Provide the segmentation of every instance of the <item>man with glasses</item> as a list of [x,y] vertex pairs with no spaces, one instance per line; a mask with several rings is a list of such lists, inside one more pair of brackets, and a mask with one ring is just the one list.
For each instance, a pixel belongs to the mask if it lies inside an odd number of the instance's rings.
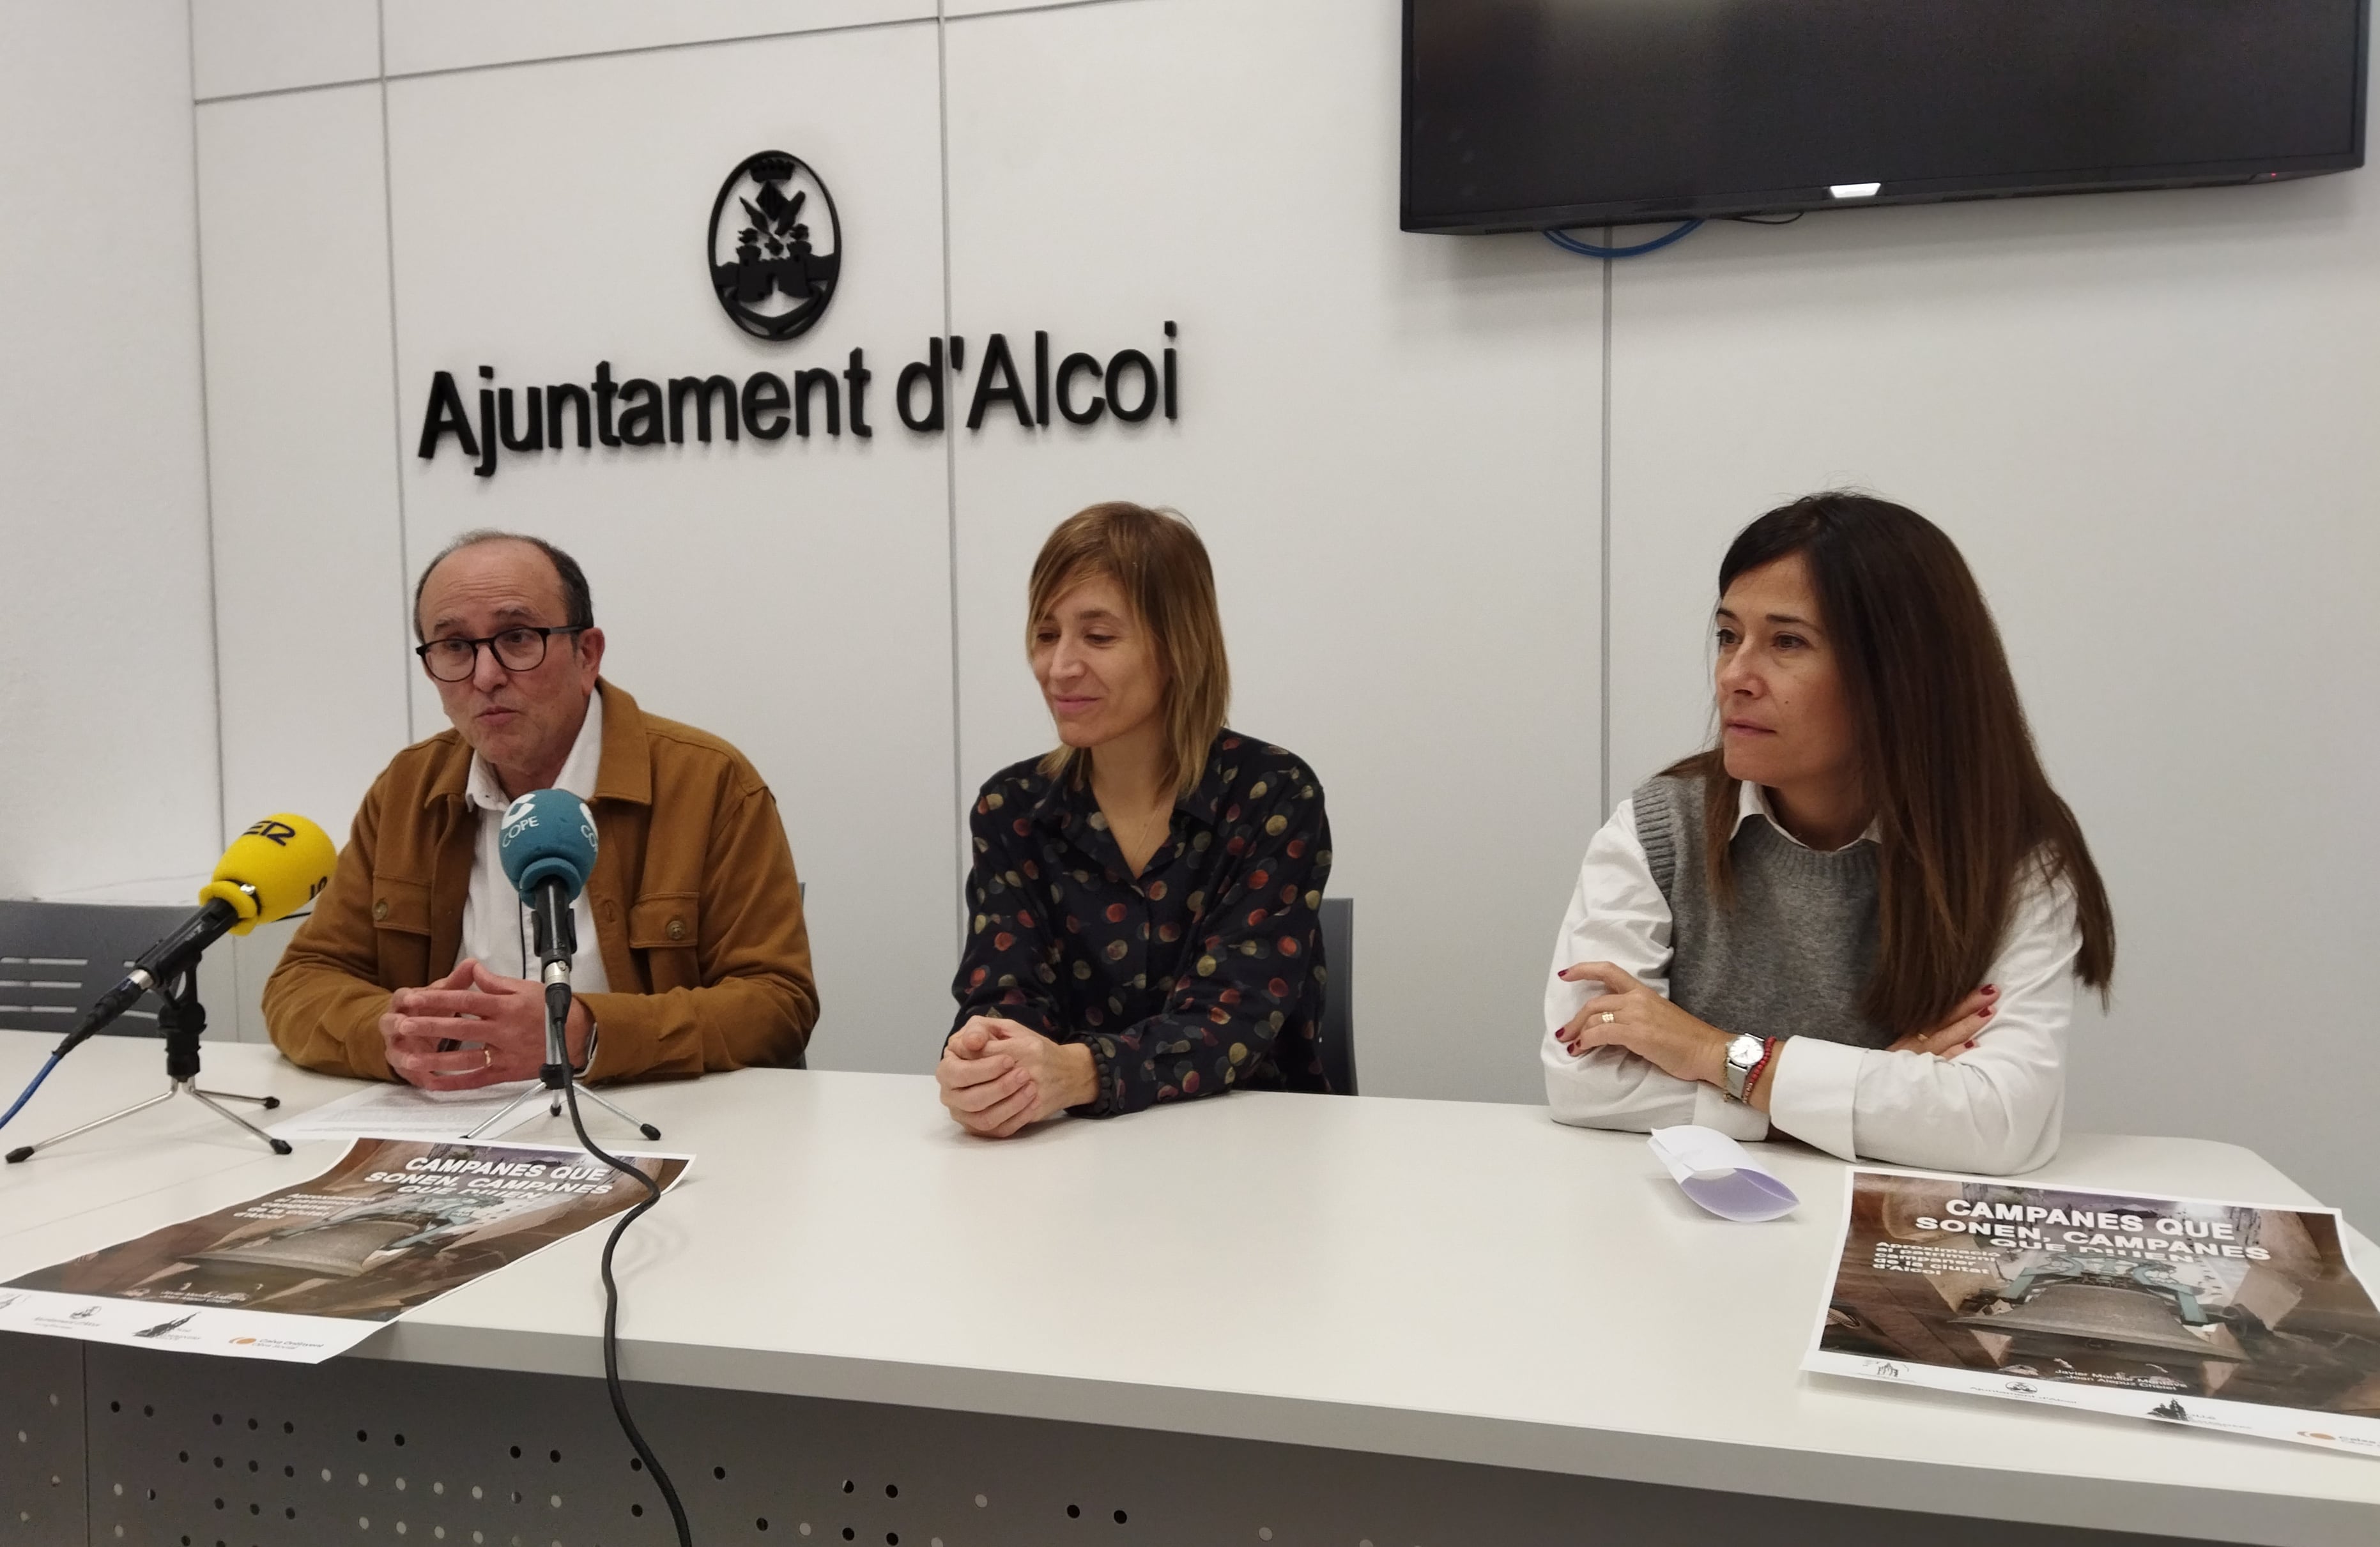
[[501,816],[511,801],[535,789],[565,789],[589,803],[599,831],[598,863],[575,907],[577,997],[567,1028],[571,1060],[594,1079],[695,1074],[751,1065],[799,1065],[818,1013],[799,883],[773,798],[750,764],[726,742],[646,713],[599,672],[605,647],[583,571],[566,553],[539,538],[480,530],[455,539],[424,569],[415,594],[416,650],[454,728],[402,752],[368,792],[333,877],[267,983],[262,1005],[273,1041],[296,1063],[327,1072],[408,1082],[428,1090],[459,1090],[535,1077],[544,1058],[543,1009],[526,912],[500,866]]

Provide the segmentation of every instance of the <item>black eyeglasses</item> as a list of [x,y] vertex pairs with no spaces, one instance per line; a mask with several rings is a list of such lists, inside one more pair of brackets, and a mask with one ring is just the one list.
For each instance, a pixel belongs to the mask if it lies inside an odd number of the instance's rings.
[[500,666],[508,671],[524,672],[536,669],[546,658],[549,636],[575,635],[593,625],[570,625],[556,627],[516,626],[485,638],[452,637],[431,641],[416,647],[415,652],[433,679],[448,683],[467,681],[475,671],[480,647],[488,647]]

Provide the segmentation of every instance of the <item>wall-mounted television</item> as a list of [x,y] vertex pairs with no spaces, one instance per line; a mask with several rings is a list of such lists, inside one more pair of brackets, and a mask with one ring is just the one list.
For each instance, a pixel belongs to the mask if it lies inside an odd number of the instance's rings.
[[1405,0],[1402,225],[1410,231],[1492,232],[2004,196],[2267,181],[2362,165],[2370,0]]

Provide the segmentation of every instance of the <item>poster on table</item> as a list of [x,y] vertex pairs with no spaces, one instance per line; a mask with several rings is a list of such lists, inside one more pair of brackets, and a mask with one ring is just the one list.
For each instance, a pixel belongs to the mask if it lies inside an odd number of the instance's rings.
[[[0,1284],[0,1329],[194,1352],[313,1364],[345,1351],[402,1314],[625,1211],[647,1195],[643,1187],[581,1150],[379,1137],[357,1139],[342,1159],[320,1176]],[[675,1183],[692,1157],[645,1153],[620,1156],[666,1189]]]
[[2341,1216],[2333,1210],[2025,1186],[1973,1178],[1854,1170],[1831,1292],[1803,1364],[1806,1370],[2155,1420],[2380,1456],[2380,1310],[2345,1256]]

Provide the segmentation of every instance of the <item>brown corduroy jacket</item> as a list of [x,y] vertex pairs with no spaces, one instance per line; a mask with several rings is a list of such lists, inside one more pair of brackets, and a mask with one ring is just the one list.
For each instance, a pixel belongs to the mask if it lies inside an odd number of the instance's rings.
[[[597,864],[586,888],[607,981],[615,991],[584,996],[600,1032],[591,1079],[677,1075],[799,1062],[819,1013],[801,895],[791,852],[772,795],[753,767],[725,741],[642,712],[625,692],[601,682],[605,713],[593,811],[599,836]],[[330,1073],[391,1080],[379,1022],[395,988],[428,985],[455,964],[480,816],[465,799],[472,751],[452,729],[401,752],[368,792],[331,880],[266,984],[262,1005],[273,1040],[294,1063]]]

